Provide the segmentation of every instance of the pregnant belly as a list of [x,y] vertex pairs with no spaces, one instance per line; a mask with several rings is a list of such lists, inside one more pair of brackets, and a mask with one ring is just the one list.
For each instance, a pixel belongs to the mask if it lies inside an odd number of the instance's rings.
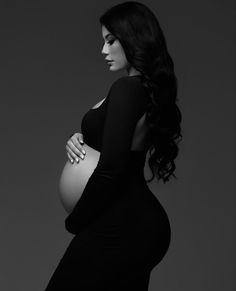
[[71,162],[67,161],[64,167],[60,178],[59,185],[59,196],[63,206],[65,210],[69,213],[71,212],[81,196],[89,178],[92,174],[97,165],[100,156],[100,152],[90,147],[86,144],[84,144],[83,147],[86,153],[84,160],[80,159],[79,163],[74,162],[72,165]]

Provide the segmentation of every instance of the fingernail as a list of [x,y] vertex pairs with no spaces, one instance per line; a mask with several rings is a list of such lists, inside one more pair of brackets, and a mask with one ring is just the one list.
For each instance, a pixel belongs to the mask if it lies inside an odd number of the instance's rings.
[[84,156],[82,155],[79,156],[83,159],[84,159]]
[[73,160],[71,158],[71,162],[73,165]]
[[85,150],[82,150],[83,154],[85,154]]
[[77,157],[76,160],[77,164],[79,160]]

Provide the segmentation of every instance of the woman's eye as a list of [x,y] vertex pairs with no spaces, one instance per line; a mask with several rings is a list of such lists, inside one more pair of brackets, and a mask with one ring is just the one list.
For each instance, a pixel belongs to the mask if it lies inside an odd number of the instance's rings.
[[108,44],[111,45],[113,44],[115,40],[112,40],[108,41]]

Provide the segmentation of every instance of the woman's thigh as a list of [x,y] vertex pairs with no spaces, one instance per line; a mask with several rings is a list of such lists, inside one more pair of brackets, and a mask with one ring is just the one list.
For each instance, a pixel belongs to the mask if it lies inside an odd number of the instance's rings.
[[84,291],[112,291],[127,291],[125,290],[147,291],[150,277],[150,269],[134,260],[129,256],[129,250],[122,247],[115,247],[113,242],[111,246],[106,243],[106,247],[104,247],[104,241],[96,237],[92,240],[88,241],[86,245],[80,245],[77,237],[70,244],[59,263],[50,280],[45,291],[73,291],[77,290]]

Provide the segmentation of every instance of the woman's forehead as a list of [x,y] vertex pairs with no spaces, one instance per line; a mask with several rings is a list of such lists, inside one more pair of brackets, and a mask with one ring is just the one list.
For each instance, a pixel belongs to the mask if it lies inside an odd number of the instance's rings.
[[106,38],[110,35],[112,35],[112,33],[108,31],[106,27],[103,25],[102,26],[102,34],[104,38]]

